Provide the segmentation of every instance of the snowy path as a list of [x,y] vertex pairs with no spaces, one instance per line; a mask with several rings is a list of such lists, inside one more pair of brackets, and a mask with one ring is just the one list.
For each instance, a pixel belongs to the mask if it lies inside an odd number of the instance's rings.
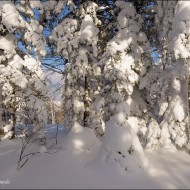
[[[71,139],[63,138],[62,143],[63,150],[61,150],[55,154],[45,154],[36,158],[32,158],[20,171],[15,170],[18,159],[20,148],[20,140],[5,141],[0,143],[0,182],[9,179],[11,183],[7,185],[0,184],[0,188],[17,188],[21,189],[36,188],[85,188],[83,189],[92,188],[108,188],[112,189],[125,188],[180,188],[190,188],[190,155],[183,152],[167,152],[162,151],[154,152],[147,152],[147,156],[151,162],[151,167],[147,170],[140,170],[130,173],[126,173],[114,164],[97,163],[95,158],[93,162],[91,161],[94,155],[91,155],[90,151],[69,150],[69,140],[71,143]],[[99,144],[97,141],[93,152],[97,152]]]

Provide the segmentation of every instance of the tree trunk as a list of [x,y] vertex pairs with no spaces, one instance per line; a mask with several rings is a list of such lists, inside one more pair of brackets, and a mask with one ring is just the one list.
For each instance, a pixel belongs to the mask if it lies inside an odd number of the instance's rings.
[[0,84],[0,128],[2,128],[2,115],[3,111],[2,104],[2,86]]
[[3,135],[4,135],[3,124],[2,116],[3,112],[2,99],[2,85],[0,85],[0,140]]
[[[55,116],[55,106],[54,105],[53,98],[51,97],[50,104],[51,108],[51,114],[52,124],[55,124],[56,123],[55,119],[56,121]],[[53,95],[51,93],[51,96]]]
[[87,76],[85,76],[85,86],[84,101],[84,109],[85,107],[83,122],[84,120],[84,127],[89,127],[89,123],[90,117],[89,119],[90,114],[89,109],[90,111],[89,104],[89,97],[90,91],[88,85]]
[[16,105],[15,104],[16,100],[15,87],[13,91],[14,98],[10,103],[10,107],[11,117],[12,123],[13,125],[10,131],[12,135],[10,138],[13,139],[11,138],[15,138],[15,133],[16,119]]
[[[188,87],[187,99],[188,103],[187,101],[187,108],[188,112],[187,110],[188,118],[187,120],[188,124],[188,142],[189,140],[188,144],[188,148],[190,151],[190,77],[189,70],[190,69],[188,69],[187,70],[187,89]],[[188,62],[188,67],[189,68],[189,63]]]

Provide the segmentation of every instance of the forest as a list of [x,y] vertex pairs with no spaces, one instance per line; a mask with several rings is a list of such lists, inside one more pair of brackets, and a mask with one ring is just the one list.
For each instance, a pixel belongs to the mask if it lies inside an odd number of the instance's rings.
[[170,188],[177,189],[190,187],[188,167],[190,163],[190,122],[189,118],[190,108],[190,80],[189,76],[190,58],[190,1],[168,0],[52,0],[1,0],[0,5],[0,187],[14,189],[48,188],[64,189],[68,188],[81,189],[123,189],[146,188],[161,189]]

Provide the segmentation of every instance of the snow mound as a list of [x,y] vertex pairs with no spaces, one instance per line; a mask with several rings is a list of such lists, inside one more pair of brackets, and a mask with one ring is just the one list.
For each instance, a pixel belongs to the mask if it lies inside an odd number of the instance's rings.
[[176,105],[175,106],[173,110],[174,116],[177,121],[182,122],[184,120],[185,116],[184,110],[182,106],[178,104]]
[[85,128],[79,124],[80,123],[75,122],[69,134],[68,135],[68,146],[71,148],[68,148],[68,149],[81,152],[90,150],[94,145],[96,143],[97,139],[95,135],[94,130],[93,130],[89,128]]
[[143,151],[143,149],[135,132],[131,126],[126,122],[121,121],[123,122],[122,123],[115,119],[111,118],[106,124],[105,134],[101,149],[99,153],[102,160],[103,160],[110,163],[117,163],[120,167],[126,171],[132,171],[137,169],[138,168],[144,168],[148,166],[148,160],[145,155]]
[[160,142],[159,140],[161,135],[161,131],[159,125],[156,120],[152,118],[150,121],[149,126],[148,124],[147,138],[146,136],[148,143],[147,141],[147,145],[146,148],[149,149],[156,150],[160,148],[161,146]]

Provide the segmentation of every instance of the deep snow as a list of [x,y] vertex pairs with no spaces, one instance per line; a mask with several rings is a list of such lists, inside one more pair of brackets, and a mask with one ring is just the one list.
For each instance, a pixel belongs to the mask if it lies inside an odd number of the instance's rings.
[[[0,188],[28,189],[31,188],[58,188],[62,189],[81,188],[85,189],[100,188],[120,189],[135,188],[178,188],[190,188],[190,174],[189,170],[190,162],[190,155],[184,152],[178,151],[153,151],[145,152],[150,163],[148,169],[138,169],[134,171],[127,172],[117,165],[117,164],[101,162],[97,157],[100,145],[99,141],[93,137],[92,131],[85,130],[81,132],[78,128],[74,129],[68,136],[60,125],[59,127],[58,140],[58,145],[56,146],[63,148],[56,153],[52,154],[43,153],[46,147],[40,146],[32,145],[30,150],[37,151],[41,151],[42,155],[32,158],[20,171],[16,170],[18,158],[19,158],[20,148],[21,143],[20,139],[11,140],[7,140],[0,142]],[[46,132],[47,136],[53,136],[56,131],[56,125],[47,125]],[[5,180],[10,180],[9,184],[2,184]]]

